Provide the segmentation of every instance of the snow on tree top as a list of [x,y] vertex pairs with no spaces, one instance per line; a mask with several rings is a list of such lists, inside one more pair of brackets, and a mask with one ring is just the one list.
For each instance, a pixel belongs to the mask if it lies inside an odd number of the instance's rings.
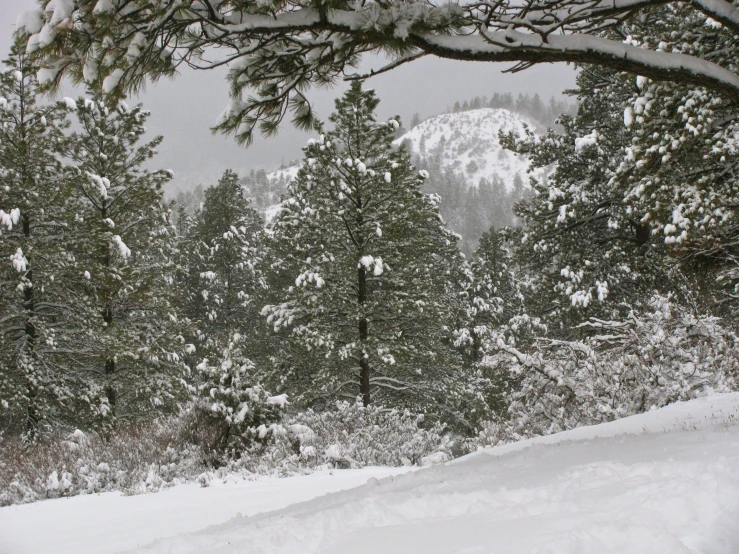
[[533,131],[536,127],[535,123],[524,116],[506,109],[496,108],[484,108],[462,112],[442,114],[426,120],[395,141],[396,145],[406,141],[410,150],[425,159],[436,153],[438,148],[442,166],[453,168],[465,176],[470,185],[477,185],[482,178],[491,179],[495,174],[511,189],[517,174],[525,186],[528,182],[527,174],[528,158],[503,149],[498,140],[498,132],[516,132],[523,135],[525,125]]

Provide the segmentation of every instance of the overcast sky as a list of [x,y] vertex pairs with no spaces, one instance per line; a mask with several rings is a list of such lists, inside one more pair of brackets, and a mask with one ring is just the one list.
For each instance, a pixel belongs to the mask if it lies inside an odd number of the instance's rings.
[[[272,169],[282,163],[299,157],[301,148],[309,136],[285,123],[277,136],[269,139],[258,136],[254,144],[247,149],[237,146],[231,137],[213,136],[209,130],[227,102],[228,92],[224,71],[187,71],[172,81],[162,81],[150,87],[138,98],[152,114],[147,126],[151,134],[165,135],[155,165],[175,170],[175,182],[191,184],[197,178],[213,182],[227,168],[242,171],[252,168]],[[546,64],[515,74],[502,74],[510,64],[476,62],[458,62],[426,57],[369,80],[368,85],[376,90],[381,100],[379,111],[382,118],[399,113],[407,123],[413,113],[418,112],[423,117],[444,112],[456,102],[498,92],[536,92],[546,99],[574,85],[574,70],[563,64]],[[35,0],[0,0],[0,50],[7,53],[18,14],[34,8]],[[333,99],[347,87],[343,82],[330,90],[312,90],[308,96],[322,118],[327,118],[333,107]],[[363,70],[383,65],[380,59],[364,59]],[[70,89],[64,93],[70,95],[82,94]]]

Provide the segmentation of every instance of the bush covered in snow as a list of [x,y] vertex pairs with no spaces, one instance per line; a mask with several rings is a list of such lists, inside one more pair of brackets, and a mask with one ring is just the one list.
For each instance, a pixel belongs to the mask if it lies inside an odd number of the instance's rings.
[[278,474],[289,474],[327,467],[352,468],[370,465],[400,466],[442,462],[449,459],[451,442],[444,434],[443,425],[436,423],[423,428],[423,417],[405,411],[389,410],[373,405],[365,407],[359,402],[354,404],[343,401],[336,404],[336,410],[321,412],[307,411],[296,415],[272,431],[274,440],[260,448],[254,449],[232,463],[232,467],[239,467],[255,473]]
[[30,445],[23,444],[19,439],[8,439],[0,445],[0,506],[34,501],[43,499],[111,491],[121,491],[128,494],[150,492],[194,478],[204,470],[205,462],[201,449],[195,445],[196,428],[188,428],[193,422],[187,417],[167,417],[145,425],[135,425],[106,438],[94,433],[87,434],[77,430],[70,434],[58,434],[45,437],[37,443]]
[[[263,423],[240,430],[244,439],[241,449],[213,449],[221,440],[222,420],[205,411],[200,403],[190,404],[177,416],[161,418],[149,424],[133,426],[107,437],[77,430],[70,434],[56,434],[30,446],[17,439],[0,442],[0,505],[25,503],[43,499],[119,490],[127,494],[153,492],[179,483],[196,482],[206,487],[212,479],[233,479],[252,478],[257,475],[287,475],[310,472],[317,469],[361,467],[368,465],[387,465],[394,466],[443,462],[450,458],[450,442],[440,425],[422,426],[423,418],[406,412],[391,411],[344,402],[337,405],[336,410],[322,413],[310,411],[269,423]],[[257,401],[278,409],[284,406],[284,396],[270,397],[260,388]]]
[[517,384],[509,395],[508,419],[483,423],[478,437],[470,444],[485,446],[532,436],[550,434],[584,425],[595,424],[658,408],[676,401],[691,399],[714,391],[724,392],[736,389],[739,384],[739,351],[736,335],[723,327],[716,317],[698,315],[665,296],[653,296],[647,313],[633,314],[623,322],[592,320],[583,325],[593,331],[587,340],[569,341],[540,339],[532,350],[523,352],[501,341],[486,363],[513,376]]

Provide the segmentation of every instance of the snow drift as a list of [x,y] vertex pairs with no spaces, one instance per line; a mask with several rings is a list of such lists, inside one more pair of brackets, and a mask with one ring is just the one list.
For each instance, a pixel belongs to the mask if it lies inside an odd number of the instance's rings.
[[[709,396],[608,423],[487,449],[443,465],[382,479],[370,478],[365,486],[287,506],[288,502],[300,499],[282,486],[286,479],[243,484],[244,504],[262,498],[264,510],[286,506],[276,511],[245,517],[235,513],[256,514],[260,508],[241,509],[228,486],[215,488],[177,487],[164,493],[129,499],[107,495],[0,509],[0,552],[31,552],[55,545],[54,552],[62,552],[53,537],[77,532],[81,544],[92,528],[109,542],[132,530],[130,518],[137,519],[142,537],[165,536],[177,529],[192,531],[163,539],[130,552],[165,553],[321,553],[486,554],[496,552],[533,554],[610,553],[686,553],[736,554],[739,544],[739,393]],[[202,529],[215,521],[209,516],[228,494],[233,496],[228,506],[236,517],[222,524]],[[187,518],[179,504],[160,505],[160,510],[150,510],[165,494],[182,495],[191,510]],[[102,498],[109,499],[104,520],[91,521],[83,516]],[[127,527],[115,524],[128,500],[141,502],[140,512],[127,514]],[[28,531],[35,523],[43,528],[46,541]],[[259,489],[258,497],[249,496],[249,485]],[[291,486],[300,486],[300,478],[292,478]],[[71,542],[68,551],[83,551]],[[203,517],[194,517],[194,505]],[[33,541],[36,548],[22,548]],[[351,469],[342,474],[355,475]]]

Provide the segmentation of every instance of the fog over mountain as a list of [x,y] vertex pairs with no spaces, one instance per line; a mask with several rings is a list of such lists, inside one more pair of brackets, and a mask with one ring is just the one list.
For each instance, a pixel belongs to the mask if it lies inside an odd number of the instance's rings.
[[[309,135],[292,127],[289,122],[284,123],[277,136],[270,139],[258,136],[253,145],[246,149],[235,144],[231,137],[213,136],[209,130],[226,104],[228,97],[225,69],[202,73],[183,68],[182,74],[173,81],[165,80],[150,86],[139,98],[152,113],[148,127],[151,134],[162,134],[165,138],[156,161],[157,166],[174,169],[176,174],[172,187],[188,187],[194,182],[214,183],[226,167],[242,172],[252,168],[272,169],[299,156]],[[575,73],[572,67],[561,64],[546,64],[517,74],[501,74],[510,64],[465,63],[428,57],[368,80],[368,86],[375,88],[381,100],[379,115],[386,118],[399,113],[407,124],[414,113],[427,117],[448,111],[456,101],[497,92],[537,92],[545,99],[573,86]],[[0,5],[0,48],[4,53],[8,50],[17,17],[20,13],[33,8],[36,0],[1,0]],[[333,88],[310,90],[309,96],[321,117],[326,118],[333,108],[333,100],[347,88],[344,82]],[[378,58],[365,57],[359,70],[381,67],[384,61]],[[83,93],[70,88],[63,93],[73,96]]]

